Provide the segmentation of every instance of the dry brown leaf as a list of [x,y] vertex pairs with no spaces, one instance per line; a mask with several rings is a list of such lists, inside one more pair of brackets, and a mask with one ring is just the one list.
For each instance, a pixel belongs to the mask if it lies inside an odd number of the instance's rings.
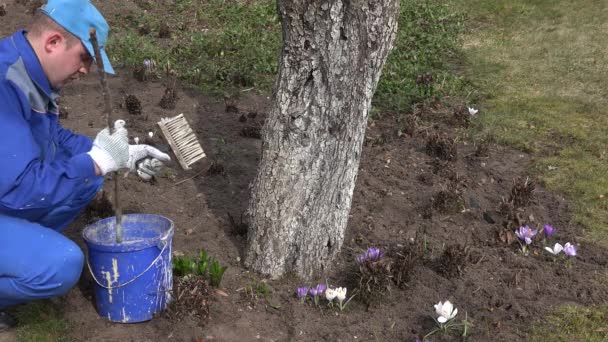
[[515,237],[513,233],[509,230],[503,229],[505,230],[503,230],[499,232],[499,237],[500,241],[508,245],[510,245],[515,239]]
[[215,293],[218,295],[225,297],[228,297],[228,294],[224,291],[219,289],[215,289]]

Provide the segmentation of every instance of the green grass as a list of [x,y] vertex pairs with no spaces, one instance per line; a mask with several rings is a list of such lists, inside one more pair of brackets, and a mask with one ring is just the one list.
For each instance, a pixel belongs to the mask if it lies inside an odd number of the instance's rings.
[[[108,48],[109,52],[115,62],[130,66],[140,66],[145,58],[152,58],[161,66],[170,65],[182,79],[198,87],[203,91],[221,94],[233,92],[238,88],[255,87],[268,92],[274,80],[280,48],[280,23],[276,14],[276,2],[269,0],[262,0],[249,3],[231,2],[220,0],[203,1],[197,0],[178,0],[174,6],[161,6],[160,11],[153,7],[146,11],[142,9],[127,13],[118,21]],[[161,23],[167,23],[172,33],[172,38],[158,39],[158,33]],[[142,35],[138,27],[143,25],[148,25],[150,32]]]
[[607,204],[604,195],[608,193],[608,167],[605,159],[608,142],[608,37],[605,33],[608,20],[608,5],[605,1],[585,0],[574,2],[562,0],[519,0],[501,1],[457,0],[458,7],[468,11],[471,30],[464,37],[464,53],[466,57],[466,77],[480,90],[472,96],[473,102],[479,102],[481,109],[478,125],[478,133],[493,136],[498,141],[532,153],[538,160],[532,170],[549,189],[564,194],[575,205],[575,220],[587,229],[586,238],[608,245],[608,223]]
[[[459,34],[464,30],[464,15],[460,12],[454,12],[444,1],[430,0],[421,1],[401,1],[401,11],[399,21],[399,29],[393,50],[389,56],[385,66],[374,97],[374,104],[380,107],[400,111],[409,109],[412,103],[434,95],[442,96],[460,94],[466,87],[466,82],[448,67],[448,61],[458,56]],[[429,73],[434,77],[431,85],[426,87],[416,83],[417,75]]]
[[63,317],[63,315],[59,307],[48,301],[41,301],[39,302],[33,302],[16,308],[12,312],[18,320],[19,324],[15,332],[18,341],[29,342],[65,342],[74,341],[68,336],[71,329],[68,322]]
[[[108,49],[114,63],[132,67],[141,65],[144,59],[154,59],[159,66],[170,65],[182,79],[204,91],[224,95],[236,95],[238,89],[254,87],[259,90],[269,92],[276,76],[281,45],[281,26],[276,10],[276,0],[261,0],[246,2],[215,0],[180,0],[167,11],[150,6],[147,10],[137,9],[123,15],[115,20]],[[455,13],[440,0],[423,0],[419,1],[401,0],[400,28],[394,49],[388,60],[378,87],[374,102],[376,106],[397,110],[408,109],[413,102],[432,95],[448,95],[462,92],[467,86],[463,79],[447,68],[446,61],[457,55],[458,35],[464,27],[464,15]],[[430,72],[435,78],[431,86],[425,87],[416,84],[416,76]],[[158,39],[158,30],[161,23],[167,23],[173,34],[172,39]],[[140,27],[146,25],[150,33],[141,34]]]
[[608,327],[607,318],[608,306],[600,306],[588,308],[573,306],[563,306],[545,319],[547,323],[540,325],[534,325],[530,341],[535,342],[551,341],[558,342],[600,342],[608,340]]

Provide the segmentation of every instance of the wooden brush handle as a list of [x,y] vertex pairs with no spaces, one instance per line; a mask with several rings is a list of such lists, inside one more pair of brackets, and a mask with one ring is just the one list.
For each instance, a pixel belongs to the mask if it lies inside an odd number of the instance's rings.
[[[100,49],[97,40],[95,28],[90,28],[90,40],[93,47],[100,81],[102,88],[102,92],[105,104],[107,123],[110,135],[114,131],[111,118],[112,114],[112,110],[110,94],[106,80],[103,62]],[[116,239],[117,243],[122,243],[122,212],[119,200],[119,179],[118,174],[114,174],[114,191],[115,203],[114,203],[116,218]]]
[[95,56],[95,60],[97,65],[100,82],[102,86],[102,92],[105,104],[107,124],[111,135],[114,129],[111,119],[112,114],[111,99],[107,84],[105,77],[104,67],[100,49],[98,43],[96,35],[96,28],[90,28],[90,40],[92,44],[94,50]]

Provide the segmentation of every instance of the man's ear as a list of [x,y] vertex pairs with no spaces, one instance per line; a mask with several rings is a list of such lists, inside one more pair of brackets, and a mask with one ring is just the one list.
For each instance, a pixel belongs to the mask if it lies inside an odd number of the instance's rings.
[[46,53],[52,53],[62,46],[65,40],[65,39],[59,32],[53,31],[49,31],[45,37],[44,44],[44,49]]

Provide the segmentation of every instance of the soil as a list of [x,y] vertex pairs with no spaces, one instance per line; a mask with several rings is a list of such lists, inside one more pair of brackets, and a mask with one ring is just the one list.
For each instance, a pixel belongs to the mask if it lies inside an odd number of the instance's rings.
[[[317,281],[347,286],[350,295],[360,280],[355,258],[372,245],[387,251],[386,262],[373,272],[390,277],[367,301],[355,296],[344,311],[298,302],[295,296],[297,286],[310,285],[292,277],[272,281],[250,272],[242,264],[246,230],[241,221],[249,196],[248,186],[255,175],[261,144],[259,131],[271,104],[270,95],[248,91],[228,104],[162,78],[135,78],[133,71],[116,63],[117,75],[109,78],[115,119],[126,119],[130,136],[168,151],[156,124],[162,118],[184,113],[208,156],[186,172],[175,163],[151,184],[133,175],[120,179],[120,200],[125,213],[155,213],[175,221],[174,252],[194,256],[203,248],[227,267],[220,291],[207,287],[197,299],[199,314],[188,314],[194,306],[185,304],[146,323],[130,324],[110,323],[96,313],[92,293],[92,281],[86,269],[78,286],[55,303],[72,326],[69,338],[80,341],[412,341],[435,328],[433,304],[450,299],[458,309],[458,318],[471,320],[470,341],[525,341],[531,322],[545,316],[552,307],[565,304],[588,305],[604,302],[608,294],[601,280],[606,264],[607,251],[592,242],[581,244],[582,228],[574,224],[567,200],[546,191],[539,183],[528,189],[525,182],[533,157],[524,153],[483,141],[478,144],[461,138],[470,118],[464,119],[460,109],[440,104],[418,105],[412,113],[382,113],[380,119],[370,121],[344,245],[333,270]],[[103,109],[103,98],[95,71],[63,89],[61,100],[63,126],[92,137],[106,125]],[[560,261],[555,262],[537,241],[528,256],[521,255],[513,230],[522,223],[537,229],[547,223],[558,229],[551,241],[578,243],[580,252],[571,268]],[[28,1],[8,2],[0,29],[2,37],[11,34],[31,17]],[[67,234],[85,248],[80,232],[87,224],[112,213],[99,195],[98,201],[71,225]],[[95,2],[109,19],[132,2]],[[175,104],[161,109],[158,101],[170,92]],[[456,334],[431,336],[430,341],[460,340]],[[113,202],[113,182],[106,181],[104,195]],[[131,104],[132,115],[124,102],[127,95],[138,99],[138,106]],[[398,117],[407,125],[398,136]],[[175,279],[175,284],[188,285],[183,279]],[[202,287],[201,281],[188,282]],[[516,199],[518,193],[529,197]]]

